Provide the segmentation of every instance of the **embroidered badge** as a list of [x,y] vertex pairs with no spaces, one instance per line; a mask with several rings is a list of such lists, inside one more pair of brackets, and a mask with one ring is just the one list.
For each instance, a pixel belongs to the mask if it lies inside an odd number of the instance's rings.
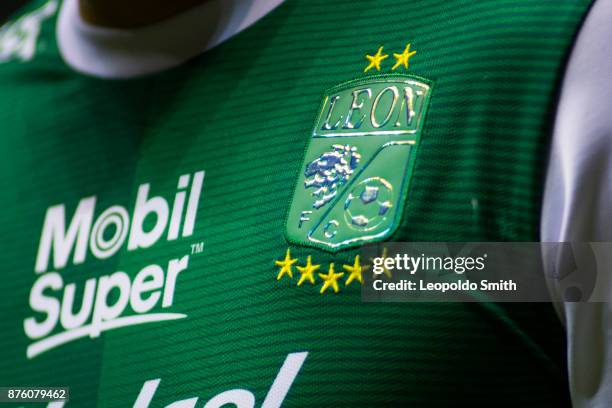
[[[431,95],[431,84],[429,80],[395,72],[391,74],[380,74],[339,84],[325,93],[298,178],[286,224],[286,236],[289,241],[296,244],[313,246],[335,251],[344,248],[384,239],[393,233],[399,223],[408,191],[424,119]],[[408,58],[415,54],[407,45],[402,54],[394,54],[397,61],[393,68],[408,67]],[[375,56],[367,55],[368,67],[378,70],[384,57],[381,46]]]

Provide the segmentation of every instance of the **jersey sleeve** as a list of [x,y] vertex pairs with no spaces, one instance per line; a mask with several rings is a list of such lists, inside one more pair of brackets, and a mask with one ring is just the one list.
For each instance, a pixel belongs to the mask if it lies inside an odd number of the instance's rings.
[[[592,7],[578,36],[569,60],[563,81],[555,121],[551,152],[549,160],[541,219],[541,238],[543,242],[579,242],[612,241],[612,24],[612,0],[598,0]],[[609,303],[565,303],[558,306],[567,329],[569,377],[573,403],[576,408],[608,407],[612,402],[612,309]],[[600,269],[596,273],[610,276],[611,270],[602,270],[601,266],[612,264],[601,257],[612,257],[605,253],[595,252]],[[545,264],[559,268],[552,259],[546,259]],[[554,259],[567,259],[563,255]]]

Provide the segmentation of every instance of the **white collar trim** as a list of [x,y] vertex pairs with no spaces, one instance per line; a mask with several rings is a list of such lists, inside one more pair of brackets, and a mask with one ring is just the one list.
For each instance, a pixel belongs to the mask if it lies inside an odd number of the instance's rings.
[[137,77],[162,71],[179,65],[228,39],[256,22],[280,4],[284,0],[209,0],[185,12],[163,21],[146,27],[134,29],[114,29],[95,26],[84,21],[79,13],[78,0],[64,0],[58,17],[57,30],[57,42],[60,53],[66,63],[75,70],[95,77],[120,79]]

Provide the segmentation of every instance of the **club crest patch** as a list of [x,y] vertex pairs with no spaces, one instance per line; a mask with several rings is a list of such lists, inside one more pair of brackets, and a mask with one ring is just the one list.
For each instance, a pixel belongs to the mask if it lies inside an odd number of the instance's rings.
[[329,89],[325,94],[299,174],[286,224],[286,237],[291,243],[317,247],[333,251],[384,239],[392,234],[399,224],[408,192],[421,131],[431,95],[431,82],[419,77],[402,74],[384,74],[346,82]]

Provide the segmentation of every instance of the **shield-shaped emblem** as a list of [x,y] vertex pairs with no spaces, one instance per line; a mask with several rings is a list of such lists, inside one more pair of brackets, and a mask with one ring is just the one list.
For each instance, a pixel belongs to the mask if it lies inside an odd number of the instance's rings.
[[292,243],[317,247],[334,251],[343,248],[360,245],[365,242],[380,241],[390,236],[397,227],[406,201],[422,127],[431,94],[431,82],[414,76],[392,74],[376,76],[342,83],[326,92],[298,178],[286,224],[286,237]]

